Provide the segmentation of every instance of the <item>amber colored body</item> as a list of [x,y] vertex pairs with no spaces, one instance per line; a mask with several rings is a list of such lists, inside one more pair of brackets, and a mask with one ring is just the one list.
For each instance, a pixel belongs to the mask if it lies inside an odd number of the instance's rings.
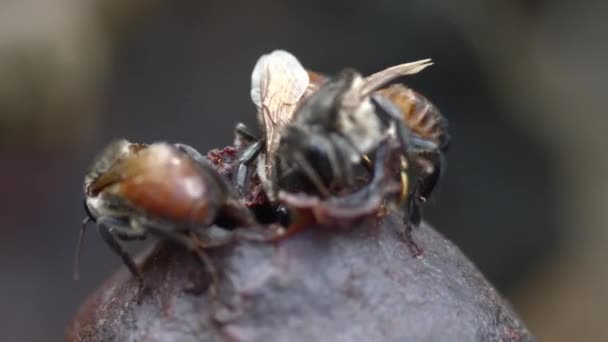
[[[405,237],[414,247],[409,231],[420,222],[420,207],[427,199],[440,179],[443,169],[443,154],[448,143],[447,123],[435,106],[422,96],[403,86],[386,86],[400,77],[415,74],[433,64],[429,58],[393,66],[364,77],[356,69],[346,68],[331,77],[304,68],[294,56],[283,50],[276,50],[259,58],[252,72],[251,99],[258,109],[258,118],[264,130],[264,137],[258,140],[243,124],[237,125],[235,132],[240,139],[255,141],[240,155],[236,181],[237,186],[242,192],[248,179],[248,169],[257,165],[257,174],[271,203],[277,202],[277,190],[292,192],[311,192],[323,199],[329,198],[354,184],[356,166],[363,164],[375,175],[378,171],[369,156],[377,154],[380,145],[388,138],[389,144],[399,145],[399,177],[401,188],[397,204],[404,207]],[[378,190],[367,183],[366,189]],[[360,204],[366,202],[366,198],[358,198]],[[419,248],[412,248],[417,256]]]
[[[122,160],[116,164],[107,172],[91,183],[91,195],[98,191],[102,195],[110,195],[122,198],[135,207],[159,219],[178,222],[207,224],[224,196],[215,184],[208,181],[199,165],[185,154],[180,152],[174,147],[168,144],[154,144],[136,152],[128,158]],[[113,182],[106,179],[112,178]]]
[[395,84],[380,90],[378,92],[389,99],[400,109],[403,114],[403,118],[410,130],[414,133],[425,139],[435,142],[440,146],[444,146],[447,142],[446,121],[436,106],[429,101],[426,97],[400,84]]
[[[442,149],[447,145],[449,138],[447,134],[446,120],[435,105],[425,97],[419,93],[401,84],[393,84],[376,92],[387,98],[401,110],[404,121],[411,131],[423,138],[437,143]],[[307,70],[310,78],[310,83],[305,96],[310,96],[314,91],[318,90],[327,77],[315,71]]]
[[[447,149],[450,139],[447,127],[447,121],[435,105],[422,95],[401,84],[393,84],[374,91],[374,93],[387,100],[399,111],[396,117],[400,118],[409,132],[405,134],[407,145],[408,153],[402,157],[400,174],[402,190],[400,200],[407,208],[405,237],[415,255],[420,255],[420,251],[411,238],[410,233],[411,227],[419,224],[421,217],[421,204],[425,202],[431,194],[439,181],[445,167],[443,160],[443,154]],[[310,82],[301,102],[300,107],[316,92],[320,89],[328,79],[325,75],[308,70]],[[410,164],[416,169],[415,178],[410,179]]]
[[251,226],[254,222],[253,215],[234,198],[229,185],[194,148],[181,144],[156,143],[149,145],[131,143],[125,140],[118,140],[108,145],[95,162],[85,178],[85,207],[87,212],[78,241],[75,263],[75,279],[77,275],[79,255],[86,224],[91,221],[98,227],[101,236],[139,280],[143,280],[140,270],[122,245],[121,240],[143,239],[150,233],[182,246],[194,253],[207,268],[212,278],[211,291],[215,293],[218,277],[214,266],[204,252],[205,248],[224,245],[234,240],[236,234],[226,236],[207,234],[210,226],[221,218],[240,226]]

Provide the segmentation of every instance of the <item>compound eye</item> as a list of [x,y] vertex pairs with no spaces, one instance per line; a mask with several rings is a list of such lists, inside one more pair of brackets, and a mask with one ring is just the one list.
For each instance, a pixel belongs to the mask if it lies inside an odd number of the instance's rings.
[[276,210],[276,221],[281,225],[285,227],[289,226],[291,222],[291,214],[288,208],[284,206],[279,206]]

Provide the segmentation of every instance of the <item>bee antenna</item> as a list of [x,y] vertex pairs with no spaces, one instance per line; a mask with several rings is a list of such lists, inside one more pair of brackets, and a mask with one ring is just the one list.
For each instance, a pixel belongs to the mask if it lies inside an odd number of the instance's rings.
[[74,261],[73,280],[79,280],[80,257],[85,234],[87,225],[91,220],[90,216],[87,215],[83,220],[81,226],[77,242],[75,252]]

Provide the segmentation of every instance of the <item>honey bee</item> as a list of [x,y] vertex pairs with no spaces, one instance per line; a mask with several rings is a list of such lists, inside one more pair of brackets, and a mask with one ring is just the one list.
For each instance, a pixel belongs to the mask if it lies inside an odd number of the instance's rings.
[[426,202],[435,188],[445,169],[444,156],[449,146],[450,140],[447,120],[433,103],[424,96],[401,84],[394,84],[377,92],[384,97],[376,99],[380,101],[389,100],[398,108],[403,120],[411,131],[410,142],[413,154],[413,162],[418,168],[420,174],[414,187],[410,205],[411,218],[417,226],[420,220],[420,204]]
[[[258,61],[252,75],[252,99],[258,108],[258,118],[264,129],[264,136],[243,153],[237,177],[237,186],[242,187],[247,178],[247,171],[250,164],[257,160],[257,173],[270,200],[276,200],[277,189],[294,185],[293,178],[284,176],[296,172],[303,176],[319,195],[327,197],[336,189],[343,188],[352,183],[353,166],[363,163],[371,166],[368,156],[377,149],[381,140],[388,135],[399,142],[402,156],[400,177],[402,185],[400,201],[406,208],[404,235],[415,255],[419,255],[420,251],[411,239],[411,228],[420,222],[420,205],[425,202],[437,183],[443,169],[443,154],[448,144],[447,121],[432,103],[421,95],[402,85],[384,86],[398,77],[417,73],[432,64],[428,59],[394,66],[365,77],[353,69],[346,69],[332,77],[307,70],[288,52],[279,50],[263,56]],[[251,135],[244,126],[239,125],[236,130],[239,135]],[[409,183],[409,179],[415,179],[412,187]]]
[[[242,124],[236,125],[236,134],[244,139],[257,141],[248,148],[241,156],[239,170],[237,174],[237,186],[243,187],[250,164],[257,160],[257,173],[271,202],[276,201],[277,187],[277,152],[287,126],[294,126],[299,117],[305,121],[315,115],[295,115],[296,111],[308,98],[319,90],[328,78],[319,73],[305,69],[295,56],[284,50],[276,50],[259,58],[252,73],[252,82],[251,97],[258,110],[258,119],[265,135],[259,140]],[[362,149],[371,150],[382,137],[383,132],[379,118],[375,115],[368,115],[366,111],[374,111],[368,100],[361,105],[365,107],[348,115],[339,115],[336,120],[340,120],[346,135],[359,139],[358,143],[363,143]],[[360,102],[356,97],[365,97],[375,89],[397,77],[416,73],[430,65],[430,60],[423,60],[415,62],[403,64],[388,68],[365,78],[359,77],[357,88],[351,91],[350,105],[344,106],[343,113]],[[350,159],[358,159],[362,154],[358,153]],[[361,94],[355,94],[358,90]],[[348,120],[352,118],[357,121]]]
[[217,227],[212,225],[222,218],[241,226],[251,226],[256,222],[248,209],[240,206],[229,183],[220,176],[195,149],[186,145],[160,142],[148,145],[133,143],[123,140],[117,140],[108,145],[95,160],[84,181],[85,208],[87,215],[83,222],[76,250],[75,267],[75,278],[78,278],[78,268],[81,246],[87,223],[94,222],[101,236],[111,249],[120,256],[129,270],[139,281],[143,281],[141,271],[123,247],[122,241],[145,238],[150,233],[185,247],[196,255],[207,268],[212,279],[210,293],[215,294],[218,277],[213,264],[204,252],[205,248],[224,245],[232,240],[229,234],[224,234],[222,238],[207,233]]

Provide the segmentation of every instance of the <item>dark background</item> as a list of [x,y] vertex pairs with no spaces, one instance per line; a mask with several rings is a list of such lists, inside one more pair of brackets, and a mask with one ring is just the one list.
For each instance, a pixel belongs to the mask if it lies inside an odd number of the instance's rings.
[[380,1],[372,3],[311,1],[243,1],[220,5],[191,0],[170,1],[94,2],[31,0],[0,5],[0,176],[5,185],[0,209],[2,268],[0,291],[4,298],[0,312],[1,338],[8,341],[60,341],[64,328],[79,304],[121,263],[92,231],[87,237],[79,283],[71,280],[73,249],[83,212],[82,205],[82,180],[92,158],[111,138],[124,137],[136,142],[181,141],[203,151],[231,143],[233,127],[238,120],[255,127],[255,110],[249,98],[250,74],[257,57],[279,47],[294,53],[306,67],[331,74],[348,65],[368,74],[388,66],[429,57],[436,65],[403,81],[432,100],[449,119],[453,143],[449,153],[447,175],[424,217],[462,248],[497,287],[509,298],[541,341],[600,340],[608,334],[601,316],[608,301],[605,291],[608,281],[605,265],[607,183],[603,133],[608,121],[603,106],[606,24],[601,14],[608,8],[599,1],[571,3],[556,1],[483,1]]

